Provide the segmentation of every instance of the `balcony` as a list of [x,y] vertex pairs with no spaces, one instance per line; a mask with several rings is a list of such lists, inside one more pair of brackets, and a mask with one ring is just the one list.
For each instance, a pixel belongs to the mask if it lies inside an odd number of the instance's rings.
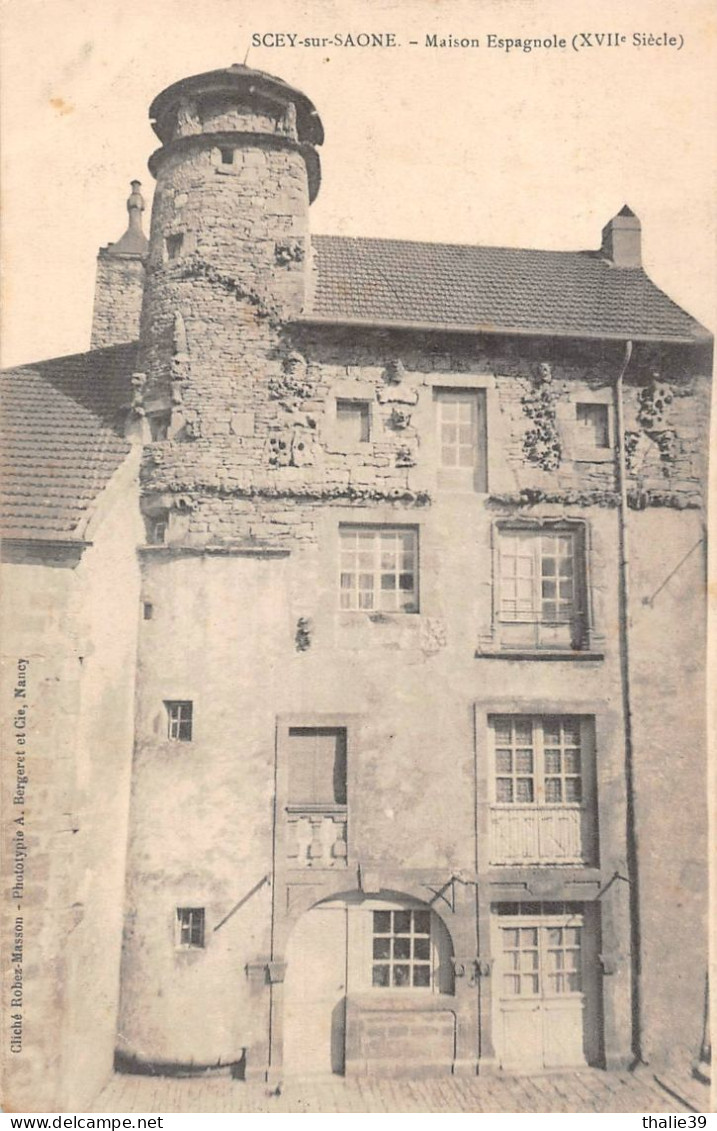
[[333,805],[302,805],[287,805],[287,864],[291,867],[311,869],[338,869],[347,867],[347,806]]
[[585,807],[578,805],[538,805],[492,804],[490,812],[490,863],[496,865],[567,864],[593,864],[594,823]]

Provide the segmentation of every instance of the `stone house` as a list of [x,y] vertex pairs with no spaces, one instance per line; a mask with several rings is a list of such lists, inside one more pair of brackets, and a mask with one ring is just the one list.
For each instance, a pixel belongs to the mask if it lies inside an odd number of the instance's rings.
[[29,655],[39,733],[51,727],[55,752],[32,767],[35,909],[43,946],[26,975],[35,999],[63,1021],[55,1032],[30,1017],[24,1081],[72,1108],[89,1101],[111,1066],[148,1071],[229,1069],[238,1075],[477,1073],[694,1062],[703,1036],[706,966],[707,819],[704,702],[705,533],[704,500],[712,337],[652,283],[641,266],[640,222],[627,206],[605,225],[598,250],[559,252],[310,235],[308,210],[320,187],[321,120],[308,98],[272,76],[235,66],[176,82],[149,109],[161,145],[149,161],[156,183],[149,240],[142,234],[140,185],[133,182],[127,233],[99,254],[91,352],[6,373],[10,471],[5,481],[6,597],[14,614],[7,656]]

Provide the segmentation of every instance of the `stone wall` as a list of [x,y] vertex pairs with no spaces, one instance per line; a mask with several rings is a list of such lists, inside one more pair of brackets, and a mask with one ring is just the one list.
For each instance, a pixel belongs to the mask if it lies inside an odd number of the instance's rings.
[[142,256],[125,254],[112,254],[111,250],[102,249],[98,253],[90,349],[98,349],[134,341],[138,338],[145,277],[145,264]]
[[[285,347],[277,358],[267,344],[250,343],[256,361],[250,383],[214,381],[211,398],[203,395],[204,379],[194,388],[189,375],[185,402],[194,401],[192,431],[147,448],[144,472],[145,495],[149,508],[186,509],[176,526],[176,538],[198,545],[214,539],[295,540],[309,534],[313,504],[361,506],[396,499],[421,508],[435,495],[437,461],[433,389],[449,387],[484,388],[488,403],[488,492],[497,503],[554,502],[616,506],[614,435],[608,451],[582,448],[575,412],[578,402],[603,405],[614,434],[613,385],[620,357],[562,355],[550,364],[534,351],[490,353],[463,347],[447,353],[416,349],[397,336],[390,342],[337,343],[319,338],[299,342],[302,350]],[[683,367],[666,358],[659,383],[639,365],[626,386],[629,488],[632,505],[696,506],[700,504],[707,412],[707,380],[684,375]],[[371,435],[368,442],[342,447],[335,425],[336,399],[360,400],[370,407]],[[648,412],[657,397],[660,413]]]

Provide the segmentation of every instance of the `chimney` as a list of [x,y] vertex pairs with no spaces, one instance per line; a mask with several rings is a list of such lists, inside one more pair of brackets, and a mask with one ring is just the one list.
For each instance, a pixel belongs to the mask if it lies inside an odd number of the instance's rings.
[[641,223],[627,204],[607,223],[602,232],[602,241],[601,252],[616,268],[637,268],[642,266],[641,257]]
[[126,231],[118,241],[100,249],[98,254],[91,340],[91,348],[96,349],[138,340],[140,315],[144,286],[146,259],[149,243],[142,229],[142,213],[146,206],[140,191],[141,183],[135,179],[131,184],[131,193],[127,201],[128,223]]

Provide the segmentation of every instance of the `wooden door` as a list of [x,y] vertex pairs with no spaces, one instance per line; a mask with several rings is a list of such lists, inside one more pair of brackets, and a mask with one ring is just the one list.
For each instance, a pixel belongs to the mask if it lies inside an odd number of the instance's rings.
[[595,948],[585,916],[567,906],[561,912],[548,905],[549,909],[539,914],[533,906],[530,912],[495,916],[496,974],[496,1039],[501,1067],[508,1071],[533,1071],[541,1069],[584,1066],[588,1062],[591,1040],[586,1042],[586,1018],[595,1016],[596,975],[594,970]]
[[326,1075],[344,1072],[345,1046],[345,1006],[347,965],[347,910],[344,905],[328,904],[313,908],[300,919],[292,933],[287,950],[287,965],[284,989],[284,1070],[287,1076]]

